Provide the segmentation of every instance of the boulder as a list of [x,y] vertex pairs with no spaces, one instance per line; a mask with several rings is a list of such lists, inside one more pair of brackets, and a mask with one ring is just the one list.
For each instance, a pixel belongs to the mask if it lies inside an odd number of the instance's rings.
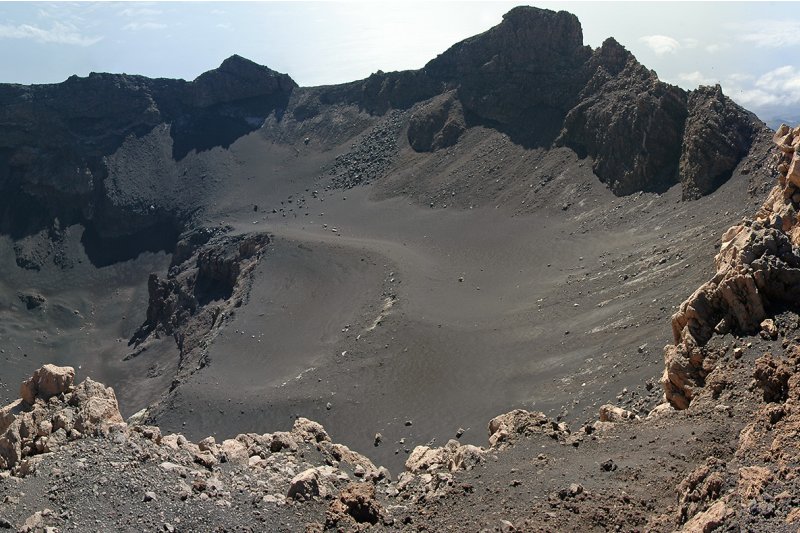
[[489,433],[489,443],[491,447],[501,447],[512,444],[520,438],[534,434],[540,434],[547,435],[562,442],[569,434],[569,430],[540,412],[530,412],[520,409],[515,410],[498,416],[491,420],[488,427]]
[[692,519],[687,522],[681,530],[684,533],[709,533],[716,530],[725,524],[727,519],[735,515],[735,511],[728,507],[724,501],[718,501],[707,510],[694,516]]
[[69,391],[74,381],[75,371],[73,367],[61,367],[50,364],[45,364],[40,368],[28,379],[23,382],[20,393],[22,398],[28,405],[32,405],[37,397],[46,400],[53,396]]
[[226,461],[230,463],[244,465],[248,465],[249,457],[247,447],[239,441],[234,439],[225,439],[220,446],[220,451],[224,456]]
[[760,324],[760,333],[763,338],[775,340],[779,336],[779,331],[773,319],[764,319]]
[[461,445],[456,439],[451,439],[445,446],[436,448],[425,446],[416,446],[405,463],[406,470],[411,473],[432,472],[438,470],[447,470],[451,472],[458,470],[470,470],[484,461],[485,451],[481,448],[471,445]]
[[384,518],[384,510],[375,497],[375,486],[370,483],[350,483],[340,491],[337,497],[331,504],[326,513],[326,527],[330,529],[343,526],[342,522],[354,522],[358,524],[365,523],[375,525]]
[[309,442],[321,442],[325,441],[329,442],[331,440],[329,436],[322,425],[306,418],[300,417],[294,423],[291,433],[301,440]]
[[334,443],[327,441],[321,441],[319,448],[328,461],[333,460],[338,462],[347,464],[354,468],[360,466],[366,472],[376,472],[379,470],[370,459],[359,453],[352,450],[346,446],[338,443]]
[[449,456],[448,452],[443,448],[433,448],[426,446],[416,446],[406,461],[405,466],[406,470],[413,473],[422,471],[435,470],[441,468],[445,468],[448,462]]
[[83,434],[107,434],[112,426],[126,426],[125,422],[120,412],[115,394],[111,387],[107,387],[87,377],[75,390],[69,403],[78,408],[75,420],[75,429]]
[[300,499],[309,499],[320,494],[320,482],[318,470],[314,468],[310,468],[293,477],[291,481],[287,494],[287,498]]
[[602,405],[599,410],[599,420],[602,422],[609,422],[616,423],[633,421],[641,418],[634,413],[628,410],[608,404]]
[[669,402],[665,402],[658,405],[651,410],[648,414],[646,418],[651,419],[661,418],[667,416],[675,410]]

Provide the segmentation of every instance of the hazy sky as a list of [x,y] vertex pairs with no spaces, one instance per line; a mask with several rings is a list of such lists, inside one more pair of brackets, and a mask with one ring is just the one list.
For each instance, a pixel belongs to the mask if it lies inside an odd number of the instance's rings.
[[[374,72],[418,68],[456,42],[499,23],[503,14],[520,2],[375,2],[363,3],[327,2],[258,2],[88,3],[0,2],[0,82],[47,83],[62,81],[72,74],[84,76],[93,71],[120,72],[191,79],[236,53],[292,76],[301,86],[337,83],[363,78]],[[585,42],[595,48],[611,35],[635,54],[642,63],[658,72],[662,79],[691,90],[699,84],[721,83],[726,93],[767,120],[777,115],[800,120],[800,4],[775,2],[700,3],[606,2],[542,2],[529,5],[573,12],[581,19]]]

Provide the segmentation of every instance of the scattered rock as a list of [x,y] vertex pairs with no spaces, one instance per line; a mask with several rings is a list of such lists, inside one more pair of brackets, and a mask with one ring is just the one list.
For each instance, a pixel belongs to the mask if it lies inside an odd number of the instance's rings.
[[21,388],[21,397],[28,405],[32,405],[37,397],[43,400],[47,400],[51,397],[68,391],[74,382],[75,371],[73,367],[59,367],[51,364],[47,364],[36,370],[30,379],[24,381]]
[[335,500],[331,503],[326,514],[326,527],[333,528],[337,527],[341,528],[348,523],[360,524],[365,523],[374,525],[384,520],[385,514],[382,507],[375,497],[375,486],[369,483],[348,483],[340,492]]
[[634,421],[640,419],[640,417],[634,413],[625,409],[608,404],[601,406],[599,412],[599,420],[602,422],[610,422],[614,423]]
[[309,468],[292,478],[287,494],[287,498],[300,499],[309,499],[315,496],[320,496],[320,491],[319,474],[316,468]]

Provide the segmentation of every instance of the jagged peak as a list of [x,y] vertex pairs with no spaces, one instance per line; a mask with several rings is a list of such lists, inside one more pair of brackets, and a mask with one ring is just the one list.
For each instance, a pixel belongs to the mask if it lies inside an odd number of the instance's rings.
[[713,97],[718,99],[722,99],[726,97],[723,92],[721,85],[718,83],[713,85],[701,85],[697,87],[698,88],[691,92],[694,94],[701,94],[705,96]]
[[199,75],[192,83],[201,83],[213,77],[217,78],[222,75],[240,78],[245,78],[249,80],[262,80],[279,78],[288,82],[292,87],[296,87],[297,85],[288,74],[280,73],[237,54],[233,54],[222,62],[219,67],[205,72]]
[[512,63],[552,63],[557,57],[566,57],[572,59],[585,59],[586,48],[583,43],[582,27],[576,16],[564,11],[555,11],[530,7],[516,7],[505,14],[501,23],[480,34],[457,43],[426,65],[425,69],[453,75],[454,71],[461,71],[493,61],[496,56]]
[[592,59],[592,63],[596,66],[602,66],[610,75],[615,76],[619,74],[631,62],[639,66],[639,64],[634,55],[615,39],[612,37],[605,39],[601,46],[594,51]]
[[265,72],[278,74],[277,72],[264,65],[262,65],[237,54],[233,54],[224,60],[216,70],[217,72],[236,73],[244,71],[261,72]]

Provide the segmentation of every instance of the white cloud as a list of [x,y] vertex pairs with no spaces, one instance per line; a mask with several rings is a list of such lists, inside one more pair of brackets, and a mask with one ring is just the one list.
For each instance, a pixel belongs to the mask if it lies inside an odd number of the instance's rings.
[[800,71],[792,66],[783,66],[768,72],[758,77],[750,87],[742,87],[732,84],[730,87],[731,97],[739,103],[747,107],[757,108],[771,106],[786,106],[800,104]]
[[758,87],[766,89],[772,88],[774,89],[783,88],[795,85],[798,79],[798,74],[793,66],[787,65],[775,69],[766,73],[759,77],[755,84]]
[[733,73],[728,76],[728,80],[733,82],[737,82],[750,81],[755,79],[754,75],[743,73]]
[[14,26],[12,25],[0,24],[0,38],[13,39],[28,39],[43,43],[63,44],[67,45],[88,46],[95,44],[104,38],[100,36],[86,36],[81,34],[75,26],[59,22],[55,22],[50,29],[41,28],[37,26],[25,24]]
[[729,43],[724,42],[722,43],[712,43],[705,46],[705,50],[709,53],[716,53],[724,50],[730,47]]
[[658,55],[662,55],[668,53],[673,53],[679,49],[681,45],[677,40],[671,37],[662,35],[648,35],[640,38],[640,41],[644,43]]
[[701,42],[697,39],[693,38],[683,38],[681,44],[682,46],[689,49],[696,48],[700,43]]
[[133,31],[148,30],[158,30],[167,28],[166,24],[154,22],[131,22],[122,27],[125,30]]
[[679,79],[691,85],[699,86],[700,85],[713,85],[719,81],[712,78],[708,78],[699,71],[694,71],[689,73],[679,73],[678,76]]
[[737,25],[736,27],[741,33],[737,36],[741,41],[754,44],[754,46],[775,48],[800,45],[800,20],[758,20],[746,25]]
[[126,8],[119,12],[120,15],[130,17],[143,17],[156,16],[162,14],[161,10],[149,8]]
[[734,88],[728,91],[731,98],[744,107],[755,109],[771,106],[780,103],[786,103],[781,101],[776,95],[760,89],[742,89]]

